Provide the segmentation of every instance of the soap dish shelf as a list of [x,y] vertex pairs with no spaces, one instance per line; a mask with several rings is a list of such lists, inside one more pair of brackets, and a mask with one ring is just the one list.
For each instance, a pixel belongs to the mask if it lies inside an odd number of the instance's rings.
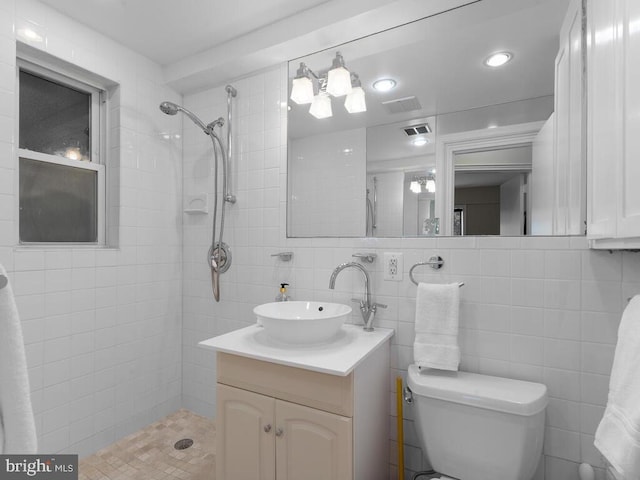
[[204,215],[208,214],[208,196],[205,192],[200,194],[187,196],[185,199],[186,208],[183,210],[185,214],[194,215]]

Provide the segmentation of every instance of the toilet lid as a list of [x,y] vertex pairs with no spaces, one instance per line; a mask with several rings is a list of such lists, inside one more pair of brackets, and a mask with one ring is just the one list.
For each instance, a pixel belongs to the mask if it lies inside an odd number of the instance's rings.
[[431,369],[419,369],[416,364],[409,367],[407,382],[409,387],[415,394],[431,398],[524,416],[534,415],[544,409],[547,404],[547,389],[545,385],[531,382],[459,371],[455,372]]

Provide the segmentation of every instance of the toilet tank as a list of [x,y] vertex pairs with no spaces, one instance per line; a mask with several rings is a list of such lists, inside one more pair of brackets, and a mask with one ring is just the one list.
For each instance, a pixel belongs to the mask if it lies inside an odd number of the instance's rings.
[[415,425],[420,442],[433,467],[437,472],[463,480],[530,480],[534,475],[542,453],[547,395],[546,385],[536,383],[464,372],[453,372],[425,369],[421,372],[416,365],[410,365],[406,383],[412,392]]

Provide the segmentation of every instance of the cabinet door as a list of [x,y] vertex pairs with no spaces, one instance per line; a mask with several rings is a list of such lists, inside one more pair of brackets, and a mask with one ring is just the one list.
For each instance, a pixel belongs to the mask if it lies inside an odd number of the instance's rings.
[[277,420],[276,443],[276,468],[278,480],[353,480],[352,419],[276,399],[276,416]]
[[617,58],[616,47],[618,32],[616,28],[616,1],[589,0],[587,9],[588,31],[588,93],[587,146],[589,171],[588,198],[588,239],[616,238],[616,227],[619,168],[621,117],[620,91],[617,71],[619,62]]
[[273,398],[217,383],[217,400],[216,471],[216,478],[227,480],[275,480],[275,465],[274,416],[275,402]]
[[636,0],[617,0],[619,23],[619,47],[621,74],[623,138],[620,170],[619,174],[620,180],[618,207],[619,215],[617,233],[619,238],[640,237],[640,189],[637,184],[640,179],[640,61],[640,31],[638,24],[640,17],[640,3]]

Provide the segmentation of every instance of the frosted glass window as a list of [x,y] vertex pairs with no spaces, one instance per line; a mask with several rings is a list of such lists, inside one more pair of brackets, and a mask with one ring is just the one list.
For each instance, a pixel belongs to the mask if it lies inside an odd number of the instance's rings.
[[53,243],[62,244],[105,244],[105,171],[104,158],[106,127],[106,92],[95,86],[93,76],[67,70],[62,65],[56,70],[18,58],[19,76],[18,90],[19,104],[18,139],[19,175],[19,241],[23,244]]
[[20,70],[20,123],[19,148],[64,157],[76,160],[91,161],[91,110],[92,98],[91,93],[81,91],[23,70]]
[[96,242],[98,233],[97,205],[98,201],[98,171],[80,168],[48,162],[20,158],[19,172],[20,196],[20,238],[22,242]]

